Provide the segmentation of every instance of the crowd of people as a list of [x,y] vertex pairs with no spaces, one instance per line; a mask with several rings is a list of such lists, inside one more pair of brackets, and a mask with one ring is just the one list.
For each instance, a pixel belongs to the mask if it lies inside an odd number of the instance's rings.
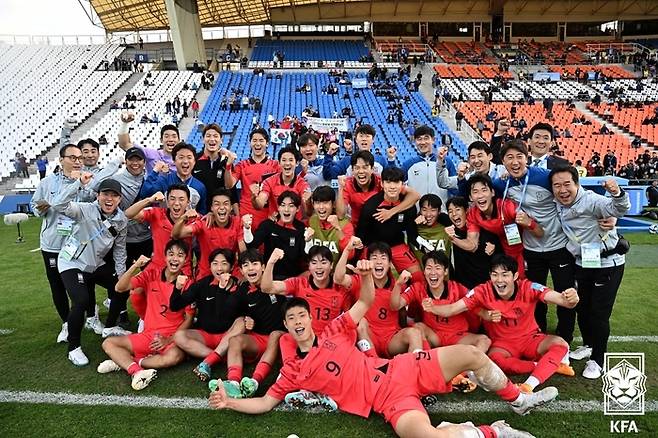
[[[98,167],[100,145],[90,138],[60,148],[61,172],[43,178],[31,201],[34,214],[42,219],[40,246],[55,308],[62,324],[56,342],[67,343],[67,358],[78,367],[90,363],[82,347],[98,341],[83,333],[85,328],[103,338],[102,347],[108,358],[96,366],[99,373],[126,371],[135,390],[146,388],[162,369],[195,358],[194,375],[212,385],[211,406],[249,413],[265,412],[282,402],[294,405],[320,405],[367,417],[371,409],[382,414],[400,436],[425,435],[433,429],[420,398],[460,388],[467,392],[479,385],[509,402],[513,411],[521,414],[558,396],[556,387],[543,386],[554,373],[575,376],[569,359],[588,359],[583,378],[600,378],[609,334],[609,319],[624,270],[625,240],[616,232],[615,223],[630,207],[629,195],[612,180],[604,182],[609,198],[581,188],[577,168],[548,152],[554,143],[552,126],[540,123],[529,130],[527,140],[497,138],[491,145],[476,141],[468,147],[468,161],[456,164],[447,159],[447,148],[436,144],[436,133],[430,126],[418,125],[412,135],[418,155],[398,164],[395,150],[373,151],[376,128],[361,123],[347,140],[326,137],[321,141],[312,130],[298,133],[293,144],[282,145],[275,157],[268,156],[269,131],[258,127],[250,133],[251,156],[241,161],[222,145],[222,128],[212,123],[203,128],[203,150],[181,141],[175,125],[162,126],[160,149],[133,144],[128,133],[134,115],[122,114],[118,145],[125,150],[125,159]],[[489,426],[447,425],[445,430],[501,437],[511,429],[502,421]],[[101,323],[95,293],[96,284],[107,290],[109,311]],[[279,377],[261,397],[253,397],[281,357]],[[548,334],[547,304],[557,304],[557,333]],[[577,319],[584,344],[569,352]],[[244,376],[244,361],[257,364],[251,376]],[[516,385],[505,375],[530,374]],[[128,300],[140,321],[128,320]],[[227,366],[223,380],[215,380],[222,362]],[[545,287],[549,271],[554,288]]]

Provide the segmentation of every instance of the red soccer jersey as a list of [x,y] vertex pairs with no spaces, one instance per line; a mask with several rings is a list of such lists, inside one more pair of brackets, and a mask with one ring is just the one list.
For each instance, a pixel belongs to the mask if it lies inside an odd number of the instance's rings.
[[140,273],[131,279],[131,289],[142,289],[146,297],[146,311],[144,319],[144,325],[145,331],[157,331],[163,336],[170,336],[176,331],[184,319],[184,313],[193,314],[194,312],[189,306],[182,310],[174,312],[169,309],[170,298],[174,287],[174,283],[167,282],[165,278],[164,270],[148,269]]
[[197,237],[200,249],[200,258],[198,261],[198,270],[196,278],[200,279],[211,274],[210,269],[210,264],[208,258],[213,251],[218,248],[222,248],[227,249],[235,253],[238,252],[238,242],[243,239],[243,228],[240,219],[230,215],[229,220],[226,228],[215,226],[207,228],[205,218],[197,218],[191,225],[193,234]]
[[233,177],[241,182],[241,192],[239,205],[240,207],[240,215],[250,214],[253,216],[252,229],[256,229],[261,222],[266,219],[268,215],[267,210],[258,210],[253,207],[251,200],[251,194],[250,185],[255,183],[260,184],[263,180],[263,176],[272,175],[280,171],[280,166],[278,161],[266,157],[262,162],[255,162],[251,157],[237,163],[232,170]]
[[496,235],[499,239],[505,253],[517,259],[519,263],[519,268],[523,269],[523,243],[510,245],[507,240],[504,228],[504,225],[515,223],[517,208],[518,204],[509,198],[504,201],[501,199],[495,199],[495,213],[493,218],[489,219],[485,218],[480,210],[475,206],[470,207],[467,214],[468,232],[479,232],[482,228]]
[[347,177],[343,194],[344,203],[350,206],[351,210],[351,222],[355,228],[357,226],[363,204],[372,196],[380,191],[381,191],[381,177],[373,173],[367,190],[362,190],[353,176]]
[[[170,219],[167,208],[157,207],[151,207],[143,209],[143,221],[149,223],[152,231],[153,247],[153,254],[149,269],[152,264],[158,274],[166,265],[165,250],[166,245],[172,238],[173,223]],[[191,275],[192,269],[192,237],[184,239],[189,249],[183,269],[186,275]]]
[[[391,294],[394,285],[394,281],[390,276],[384,288],[375,288],[375,299],[365,316],[368,324],[371,335],[378,338],[385,339],[395,334],[400,330],[399,319],[399,312],[396,310],[392,310],[390,306]],[[361,288],[361,277],[358,275],[352,275],[352,285],[351,290],[353,294],[359,293]],[[358,299],[358,295],[353,298]]]
[[552,289],[525,279],[516,281],[515,291],[510,300],[503,300],[497,293],[491,281],[482,284],[469,291],[463,299],[469,310],[475,310],[479,308],[490,310],[499,310],[502,314],[502,320],[498,323],[483,321],[486,331],[492,341],[501,340],[522,342],[528,336],[539,332],[539,328],[536,322],[534,314],[537,300],[544,302],[545,294]]
[[369,416],[375,395],[383,381],[384,373],[378,370],[389,362],[384,359],[367,357],[356,348],[356,324],[348,313],[344,313],[328,325],[323,332],[316,337],[316,342],[303,359],[298,355],[286,361],[280,371],[280,376],[266,393],[277,400],[283,400],[287,393],[301,389],[328,395],[336,402],[341,411],[365,417]]
[[346,289],[338,285],[331,285],[327,288],[319,289],[306,277],[299,276],[287,279],[284,282],[286,289],[286,293],[291,296],[303,298],[308,301],[311,308],[312,326],[315,333],[320,334],[330,322],[339,316],[345,310],[346,304],[350,301],[349,293]]
[[[281,173],[279,173],[269,177],[263,181],[261,188],[262,192],[267,193],[268,199],[267,214],[270,216],[278,211],[278,206],[277,201],[279,196],[285,191],[292,191],[298,194],[303,199],[304,193],[310,191],[310,187],[304,178],[295,175],[290,185],[284,184]],[[303,214],[303,208],[300,206],[296,215],[297,220],[302,220]]]
[[[415,282],[400,294],[405,301],[409,305],[413,304],[422,309],[422,301],[426,298],[432,298],[433,305],[444,305],[451,304],[458,301],[464,297],[468,291],[466,287],[455,281],[448,281],[446,285],[447,289],[447,295],[445,289],[442,298],[433,298],[425,282]],[[445,318],[431,313],[423,311],[422,322],[436,332],[450,334],[468,331],[468,323],[465,312],[460,314]]]

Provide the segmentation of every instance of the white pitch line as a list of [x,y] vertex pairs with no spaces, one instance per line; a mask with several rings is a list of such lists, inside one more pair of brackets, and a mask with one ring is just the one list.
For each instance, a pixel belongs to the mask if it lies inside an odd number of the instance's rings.
[[33,249],[28,252],[31,252],[32,253],[40,251],[42,249],[39,247],[34,249]]
[[0,335],[8,335],[14,332],[14,329],[0,329]]
[[[610,336],[608,340],[609,343],[638,342],[643,342],[658,343],[658,336]],[[578,337],[574,338],[574,342],[582,342],[582,337]]]
[[[56,404],[63,405],[112,406],[120,406],[189,409],[209,409],[207,399],[190,397],[168,398],[153,396],[128,396],[97,394],[81,394],[23,391],[12,391],[0,390],[0,403]],[[504,412],[509,410],[508,404],[500,401],[474,401],[444,402],[440,400],[434,405],[429,407],[429,413]],[[567,412],[603,412],[603,401],[585,400],[558,400],[537,409],[537,411],[554,413]],[[658,401],[653,400],[645,402],[645,412],[658,412]],[[281,405],[280,410],[291,410]]]

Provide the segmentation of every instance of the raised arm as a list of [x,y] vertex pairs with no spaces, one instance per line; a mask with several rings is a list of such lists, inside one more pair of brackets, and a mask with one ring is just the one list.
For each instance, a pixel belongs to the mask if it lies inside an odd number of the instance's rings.
[[333,279],[335,283],[350,289],[352,285],[351,277],[347,273],[347,262],[352,250],[363,248],[363,245],[360,238],[353,235],[337,262],[335,267]]
[[544,297],[544,301],[547,303],[555,304],[559,306],[569,308],[573,308],[577,305],[579,301],[579,297],[575,288],[569,288],[561,293],[553,290],[549,290]]
[[267,262],[261,281],[260,289],[265,293],[272,294],[286,295],[286,287],[284,281],[273,281],[273,270],[276,263],[284,257],[284,251],[279,248],[275,248]]
[[121,124],[119,127],[118,135],[118,139],[119,147],[124,151],[132,147],[132,142],[130,138],[129,131],[129,125],[134,119],[134,114],[130,113],[125,114],[121,114]]
[[133,263],[119,278],[115,286],[115,290],[118,292],[128,292],[131,288],[131,281],[132,277],[136,275],[150,260],[150,258],[143,255],[141,255],[138,260]]
[[368,260],[358,260],[356,267],[352,266],[349,267],[361,277],[361,288],[358,299],[354,305],[348,311],[354,323],[358,324],[361,319],[363,318],[374,301],[375,297],[375,292],[374,281],[372,277],[372,262]]
[[335,205],[335,212],[339,219],[344,219],[346,215],[347,211],[347,204],[345,200],[345,189],[347,177],[344,175],[337,177],[338,187]]
[[396,281],[391,295],[390,306],[392,310],[396,311],[404,307],[408,304],[405,299],[401,297],[401,290],[403,286],[411,279],[411,274],[407,270],[403,270]]
[[126,208],[125,214],[128,219],[133,219],[139,222],[143,222],[143,210],[147,207],[153,203],[158,202],[164,201],[165,198],[162,192],[158,192],[145,199],[139,201],[134,204],[127,209]]
[[423,310],[430,313],[434,314],[440,317],[448,317],[456,315],[464,312],[468,310],[464,299],[461,299],[457,302],[445,305],[434,305],[431,298],[427,298],[422,301]]
[[529,230],[531,234],[537,237],[542,237],[544,234],[544,230],[542,226],[536,221],[531,217],[521,210],[518,210],[515,221],[519,225]]
[[82,216],[82,210],[78,202],[72,202],[76,197],[80,190],[84,188],[91,180],[93,176],[91,173],[84,172],[81,175],[79,171],[73,171],[70,176],[79,180],[61,189],[60,193],[56,194],[54,199],[52,201],[52,207],[54,211],[62,214],[72,219],[80,219]]
[[177,239],[182,239],[190,237],[194,234],[194,228],[192,225],[188,225],[187,222],[189,219],[198,218],[198,213],[194,210],[187,210],[176,222],[172,228],[172,238]]

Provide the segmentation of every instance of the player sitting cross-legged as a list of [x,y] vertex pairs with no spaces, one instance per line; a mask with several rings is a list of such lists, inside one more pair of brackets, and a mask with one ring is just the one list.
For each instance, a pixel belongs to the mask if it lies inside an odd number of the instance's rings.
[[557,397],[557,389],[549,388],[530,394],[522,393],[484,353],[469,345],[456,345],[412,353],[401,354],[390,360],[367,356],[355,347],[357,326],[375,301],[375,285],[373,279],[373,261],[359,260],[355,268],[361,286],[358,300],[348,311],[330,323],[322,333],[316,334],[312,327],[312,317],[307,300],[295,297],[285,304],[284,321],[286,328],[297,344],[296,357],[283,365],[279,378],[263,397],[248,399],[235,399],[228,397],[223,384],[210,394],[209,405],[215,409],[229,409],[244,413],[257,414],[268,412],[281,402],[287,393],[300,389],[327,394],[335,400],[340,410],[367,418],[372,410],[383,415],[400,437],[442,437],[447,436],[476,437],[495,437],[524,436],[521,432],[513,429],[502,421],[495,422],[490,426],[452,425],[435,429],[419,398],[428,394],[449,392],[451,388],[450,380],[464,369],[471,369],[482,386],[510,403],[512,410],[521,415],[526,414],[533,408]]

